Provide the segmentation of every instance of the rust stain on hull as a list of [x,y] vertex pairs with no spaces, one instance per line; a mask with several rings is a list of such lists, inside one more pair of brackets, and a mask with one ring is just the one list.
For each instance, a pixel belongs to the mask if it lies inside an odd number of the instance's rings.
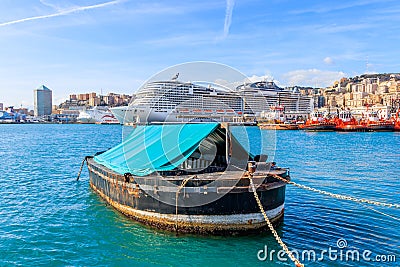
[[[98,194],[108,203],[123,214],[143,224],[160,229],[175,232],[184,233],[207,234],[226,235],[263,232],[268,230],[268,227],[264,220],[259,221],[255,221],[252,219],[246,221],[246,223],[235,224],[229,223],[208,223],[178,220],[175,214],[169,214],[166,216],[160,216],[160,214],[153,212],[144,212],[119,203],[111,199],[92,183],[90,183],[91,188]],[[282,221],[284,213],[284,207],[276,214],[276,216],[270,219],[273,224],[277,225]],[[146,215],[153,213],[152,215]],[[214,215],[208,215],[212,217]]]

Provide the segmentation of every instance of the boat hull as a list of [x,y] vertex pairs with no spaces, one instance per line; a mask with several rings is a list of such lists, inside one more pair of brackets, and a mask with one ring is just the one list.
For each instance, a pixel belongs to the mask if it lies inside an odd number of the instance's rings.
[[94,118],[86,117],[88,118],[82,117],[78,117],[77,120],[78,123],[83,124],[95,124],[96,120]]
[[356,125],[351,124],[347,125],[344,125],[336,126],[336,131],[347,132],[365,132],[370,131],[367,127],[360,125]]
[[[90,187],[108,203],[116,209],[134,220],[158,229],[184,233],[228,235],[263,231],[267,229],[267,225],[262,215],[249,185],[242,182],[241,186],[236,186],[228,193],[226,187],[214,190],[210,187],[206,193],[204,189],[191,191],[185,188],[185,193],[178,194],[178,199],[183,202],[187,199],[198,198],[200,202],[202,197],[215,195],[215,201],[202,205],[197,206],[171,205],[158,200],[167,198],[175,200],[176,191],[170,190],[163,191],[159,189],[157,193],[159,198],[146,193],[132,177],[127,181],[125,176],[118,174],[107,168],[97,163],[92,159],[88,159],[88,166],[90,177]],[[261,185],[257,190],[259,197],[268,217],[274,224],[278,224],[284,217],[285,183],[276,180],[276,182]]]
[[315,131],[313,132],[320,131],[335,131],[336,127],[336,125],[334,124],[324,123],[320,123],[322,124],[304,124],[299,126],[299,129],[306,131]]
[[259,125],[260,129],[271,130],[298,130],[299,128],[299,126],[295,124],[266,124],[262,123]]
[[395,128],[393,124],[392,124],[386,123],[388,124],[371,124],[366,127],[370,130],[368,131],[383,132],[390,132],[395,130]]

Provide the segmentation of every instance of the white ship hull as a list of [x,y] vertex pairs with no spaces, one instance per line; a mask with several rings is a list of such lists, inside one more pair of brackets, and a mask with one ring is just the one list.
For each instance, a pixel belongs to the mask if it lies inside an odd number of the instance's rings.
[[123,106],[125,107],[116,107],[110,109],[113,114],[118,120],[120,124],[142,123],[151,122],[176,122],[178,121],[177,117],[173,113],[173,109],[161,111],[155,111],[148,107]]
[[101,109],[97,107],[94,107],[96,108],[86,110],[82,110],[77,118],[77,122],[84,124],[95,124],[93,123],[100,124],[119,124],[119,120],[107,109],[109,108],[103,109]]

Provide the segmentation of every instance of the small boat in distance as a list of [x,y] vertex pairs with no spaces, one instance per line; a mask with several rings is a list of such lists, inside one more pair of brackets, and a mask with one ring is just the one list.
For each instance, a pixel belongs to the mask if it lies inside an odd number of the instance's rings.
[[394,131],[400,131],[400,110],[398,110],[392,118],[392,122],[394,126]]
[[364,114],[364,118],[359,123],[368,129],[368,131],[394,131],[395,125],[389,121],[384,120],[379,118],[378,116],[378,112],[374,111],[368,111]]
[[77,122],[83,124],[93,124],[97,121],[96,120],[86,109],[79,111],[79,116],[77,118]]
[[80,111],[78,118],[77,116],[77,121],[78,123],[87,124],[119,124],[119,122],[117,118],[109,111],[108,107],[103,107],[97,106],[90,109],[85,109]]
[[298,130],[299,126],[295,123],[290,121],[287,121],[285,116],[284,113],[284,107],[281,105],[277,106],[271,106],[269,111],[267,112],[263,112],[261,113],[263,118],[262,122],[258,123],[258,125],[260,129],[269,130]]
[[355,119],[350,110],[343,110],[345,111],[340,111],[338,116],[335,120],[336,127],[336,131],[349,132],[363,132],[368,131],[368,128],[363,125],[362,125]]
[[330,119],[326,118],[322,112],[318,111],[319,112],[314,112],[311,114],[309,119],[307,119],[305,123],[299,125],[299,129],[301,130],[310,131],[334,131],[336,128],[336,124],[332,121]]
[[260,129],[269,130],[297,130],[299,129],[299,125],[294,123],[288,123],[284,122],[286,123],[278,123],[280,124],[274,123],[259,123],[259,125]]
[[184,233],[207,234],[230,234],[265,231],[268,227],[254,197],[249,177],[258,184],[256,191],[270,221],[276,224],[283,219],[286,183],[275,178],[275,174],[290,180],[289,169],[271,167],[266,155],[254,156],[236,139],[234,125],[215,123],[170,123],[165,124],[137,125],[132,134],[119,145],[105,152],[86,158],[89,172],[91,188],[116,209],[132,219],[155,228]]

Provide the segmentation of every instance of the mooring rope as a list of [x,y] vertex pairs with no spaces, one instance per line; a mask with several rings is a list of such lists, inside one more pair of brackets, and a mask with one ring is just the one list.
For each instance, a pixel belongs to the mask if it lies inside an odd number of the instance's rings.
[[87,164],[87,161],[89,158],[93,158],[93,156],[86,156],[82,162],[80,168],[79,173],[78,171],[78,175],[76,181],[78,181],[80,177],[81,173],[83,169],[83,167],[86,161]]
[[296,187],[319,193],[325,195],[335,198],[343,200],[354,201],[354,202],[371,204],[374,205],[387,207],[394,208],[400,208],[400,204],[393,204],[375,201],[363,198],[357,198],[350,196],[343,195],[332,193],[307,186],[296,183],[292,181],[287,180],[284,178],[278,175],[273,174],[273,177],[286,183],[296,186]]
[[286,253],[289,257],[295,264],[296,267],[300,267],[304,266],[298,259],[294,257],[293,253],[288,249],[287,245],[283,242],[274,228],[265,211],[259,198],[254,185],[251,175],[248,176],[250,183],[254,196],[262,214],[269,228],[273,234],[276,240]]
[[398,218],[396,217],[385,213],[377,210],[373,208],[363,204],[360,205],[362,205],[366,208],[371,210],[375,212],[384,216],[386,216],[392,219],[400,221],[400,218]]
[[192,176],[190,177],[189,177],[183,180],[182,181],[181,185],[179,186],[176,192],[176,203],[175,203],[176,208],[176,212],[175,216],[176,214],[175,225],[175,229],[177,232],[178,226],[178,197],[179,193],[184,186],[185,188],[185,186],[189,180],[197,176]]
[[81,173],[83,169],[83,167],[85,163],[86,161],[87,163],[87,157],[85,157],[81,164],[80,169],[78,173],[78,175],[76,179],[77,182],[80,178]]

